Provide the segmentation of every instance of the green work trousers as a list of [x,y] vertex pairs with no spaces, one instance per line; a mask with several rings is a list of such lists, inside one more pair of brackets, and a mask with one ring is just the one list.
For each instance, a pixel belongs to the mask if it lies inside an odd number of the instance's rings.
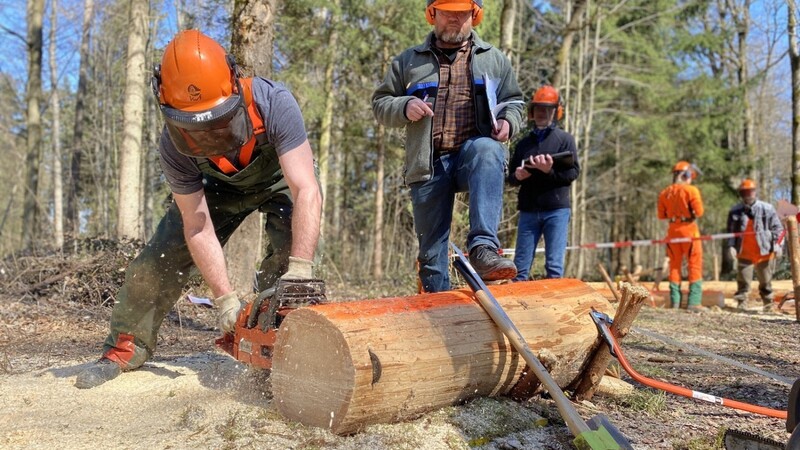
[[[126,371],[141,366],[155,351],[158,330],[167,314],[179,298],[190,276],[198,273],[185,241],[181,216],[177,205],[173,202],[159,224],[155,233],[142,251],[132,262],[126,272],[125,281],[119,292],[112,312],[110,332],[104,344],[104,356],[115,361]],[[257,210],[265,214],[265,229],[269,243],[257,277],[258,289],[262,290],[273,284],[286,271],[291,244],[291,223],[292,201],[290,192],[281,172],[276,158],[273,153],[261,155],[247,167],[230,178],[215,172],[213,177],[205,175],[205,196],[218,239],[223,246],[235,230],[250,213]],[[203,172],[214,170],[200,165]]]

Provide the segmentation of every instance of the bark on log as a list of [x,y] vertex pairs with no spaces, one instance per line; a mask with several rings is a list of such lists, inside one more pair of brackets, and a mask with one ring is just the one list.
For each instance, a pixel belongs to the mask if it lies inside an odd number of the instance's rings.
[[[370,424],[411,419],[425,412],[480,396],[506,394],[517,382],[526,364],[467,289],[442,293],[312,306],[292,311],[286,317],[278,330],[271,377],[274,399],[279,412],[287,418],[308,425],[328,428],[339,435],[355,432]],[[546,351],[556,356],[557,362],[549,368],[553,377],[562,388],[573,381],[597,336],[597,331],[589,315],[591,308],[610,313],[613,309],[605,299],[580,280],[557,279],[489,286],[492,292],[536,353]]]

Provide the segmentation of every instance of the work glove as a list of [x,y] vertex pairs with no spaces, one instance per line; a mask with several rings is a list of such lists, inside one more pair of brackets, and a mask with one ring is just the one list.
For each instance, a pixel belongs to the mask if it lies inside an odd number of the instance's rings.
[[732,246],[728,248],[729,255],[732,261],[735,261],[737,258],[738,253],[735,247],[733,246]]
[[313,279],[313,262],[302,258],[290,256],[287,272],[280,278],[289,279]]
[[218,309],[217,320],[218,327],[225,333],[229,333],[234,331],[235,325],[239,311],[242,305],[235,292],[231,292],[213,300]]

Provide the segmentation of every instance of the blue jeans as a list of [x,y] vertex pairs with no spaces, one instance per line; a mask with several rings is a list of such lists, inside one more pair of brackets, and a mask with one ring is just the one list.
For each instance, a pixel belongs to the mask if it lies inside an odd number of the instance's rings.
[[467,239],[467,249],[471,249],[478,245],[487,244],[500,249],[497,233],[502,211],[503,193],[507,151],[503,145],[491,138],[479,137],[466,141],[458,152],[443,155],[434,161],[432,179],[410,185],[415,227],[419,244],[419,275],[424,292],[437,292],[450,290],[448,246],[454,201],[456,192],[469,192],[469,219],[470,229]]
[[555,210],[527,212],[521,210],[518,225],[518,232],[514,260],[517,270],[515,281],[525,281],[529,279],[529,274],[533,261],[536,248],[540,237],[544,234],[545,246],[545,260],[546,278],[559,278],[563,276],[568,230],[568,225],[571,214],[571,208],[563,208]]

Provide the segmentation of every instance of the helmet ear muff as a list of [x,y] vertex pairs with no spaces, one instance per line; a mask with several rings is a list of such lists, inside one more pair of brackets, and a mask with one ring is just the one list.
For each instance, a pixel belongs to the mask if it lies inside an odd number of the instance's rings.
[[473,27],[478,26],[481,22],[483,18],[483,9],[475,3],[473,1],[472,20],[472,25]]
[[556,114],[556,120],[560,122],[563,118],[564,114],[564,109],[561,97],[559,92],[558,97],[557,107]]
[[435,10],[432,4],[426,8],[425,15],[427,22],[431,25],[435,25]]
[[151,86],[152,92],[154,96],[161,105],[165,103],[162,91],[161,90],[161,64],[157,64],[153,66],[153,71],[151,79]]

